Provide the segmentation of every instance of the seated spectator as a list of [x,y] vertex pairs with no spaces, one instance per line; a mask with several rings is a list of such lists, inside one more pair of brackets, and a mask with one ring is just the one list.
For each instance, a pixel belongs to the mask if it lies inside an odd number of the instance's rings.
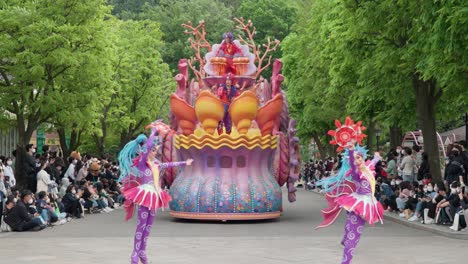
[[[400,213],[400,217],[405,217],[404,211],[406,206],[406,203],[409,199],[411,195],[412,185],[410,182],[406,181],[405,182],[401,182],[399,185],[400,189],[399,190],[399,194],[397,198],[396,197],[396,201],[399,213]],[[396,180],[398,186],[398,179],[397,181]]]
[[99,182],[99,180],[102,176],[102,174],[100,172],[101,166],[96,162],[92,162],[88,170],[89,172],[87,176],[86,175],[86,180],[93,183],[93,184]]
[[8,232],[12,231],[12,229],[4,220],[7,214],[9,214],[15,205],[16,203],[17,198],[13,195],[9,195],[7,199],[5,204],[5,208],[4,213],[5,214],[1,215],[1,231],[4,232]]
[[67,188],[65,196],[62,198],[62,202],[64,207],[64,211],[68,214],[76,218],[81,218],[83,214],[83,211],[79,200],[79,196],[77,196],[77,192],[75,186],[71,185]]
[[55,213],[53,209],[50,205],[50,200],[46,192],[42,191],[35,196],[37,196],[36,205],[37,212],[39,213],[46,223],[46,225],[58,225],[63,224]]
[[450,187],[451,190],[449,196],[438,203],[436,207],[436,213],[439,213],[440,215],[438,223],[444,224],[453,223],[454,216],[460,206],[460,199],[458,195],[460,186],[460,183],[457,181],[453,181]]
[[64,197],[66,194],[66,192],[68,188],[70,185],[70,180],[67,178],[63,178],[61,182],[61,185],[59,193],[60,197]]
[[422,207],[424,215],[424,218],[422,222],[425,224],[432,224],[434,223],[434,219],[436,215],[437,204],[441,201],[446,198],[446,195],[445,186],[443,182],[439,182],[435,184],[434,189],[436,193],[430,202],[423,202]]
[[13,229],[11,230],[20,232],[25,231],[38,231],[44,229],[47,225],[43,225],[40,218],[38,213],[31,215],[29,212],[28,207],[33,204],[33,193],[29,190],[24,190],[21,194],[21,198],[11,210],[5,217],[5,222]]
[[71,216],[70,218],[66,212],[65,211],[65,207],[64,209],[63,203],[60,202],[57,194],[52,193],[50,194],[49,195],[50,205],[55,215],[58,217],[59,221],[61,221],[61,224],[71,221]]
[[415,211],[413,215],[409,220],[410,221],[417,221],[422,217],[423,209],[423,204],[426,203],[431,202],[434,197],[436,194],[431,183],[427,183],[429,184],[423,186],[423,191],[421,195],[419,195],[417,205],[416,203]]

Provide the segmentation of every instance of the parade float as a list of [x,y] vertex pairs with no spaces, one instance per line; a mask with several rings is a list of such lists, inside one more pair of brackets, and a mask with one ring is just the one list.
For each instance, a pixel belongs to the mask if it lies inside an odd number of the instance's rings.
[[[181,59],[178,65],[179,73],[174,77],[178,88],[170,97],[170,124],[173,131],[164,137],[162,152],[162,163],[193,158],[193,165],[182,170],[175,168],[169,169],[165,172],[163,185],[171,189],[170,215],[176,218],[208,220],[249,220],[278,218],[283,210],[281,186],[287,185],[288,200],[294,203],[296,190],[294,184],[299,178],[299,144],[296,136],[295,121],[290,118],[285,94],[280,87],[284,78],[281,73],[282,63],[277,59],[272,63],[271,52],[279,46],[279,40],[269,41],[262,45],[262,49],[254,41],[255,28],[251,22],[236,18],[237,29],[244,33],[236,38],[230,32],[224,33],[222,43],[212,45],[207,41],[204,20],[195,26],[191,22],[182,25],[190,36],[189,42],[196,55],[190,59]],[[273,68],[270,83],[260,74],[272,64]],[[189,79],[189,69],[195,78]]]

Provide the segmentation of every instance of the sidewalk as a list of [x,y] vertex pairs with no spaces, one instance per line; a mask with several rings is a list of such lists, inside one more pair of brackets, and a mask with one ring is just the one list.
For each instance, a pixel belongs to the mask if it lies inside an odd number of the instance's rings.
[[[448,225],[439,225],[433,224],[427,225],[423,224],[419,221],[415,222],[411,222],[405,219],[400,217],[395,213],[385,212],[384,216],[385,220],[394,222],[412,228],[433,233],[439,235],[450,238],[455,239],[468,240],[468,232],[462,231],[454,231],[450,229]],[[323,194],[314,190],[310,191],[319,195],[323,195]]]
[[444,225],[428,224],[430,225],[422,224],[420,221],[412,222],[409,221],[404,218],[399,217],[396,213],[385,212],[384,216],[386,220],[390,221],[420,230],[431,232],[438,235],[444,236],[449,238],[456,239],[468,240],[468,232],[464,231],[454,231],[449,229],[450,225]]

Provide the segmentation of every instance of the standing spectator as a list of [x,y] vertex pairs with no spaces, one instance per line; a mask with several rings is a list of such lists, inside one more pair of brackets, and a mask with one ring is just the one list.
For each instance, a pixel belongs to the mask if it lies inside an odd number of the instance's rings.
[[61,182],[61,185],[59,193],[60,197],[64,197],[66,194],[66,192],[68,188],[70,185],[70,180],[67,178],[63,178]]
[[87,171],[87,167],[85,164],[85,163],[80,160],[77,161],[75,169],[76,179],[76,183],[81,184],[83,184],[85,180],[85,178],[88,172]]
[[426,177],[427,179],[427,174],[431,173],[430,172],[430,169],[429,164],[428,157],[427,153],[422,153],[422,161],[418,169],[417,176],[417,180],[419,181],[423,181]]
[[421,151],[420,153],[421,148],[419,146],[415,145],[414,144],[412,148],[413,152],[413,156],[415,160],[415,164],[418,168],[420,166],[423,160],[422,155]]
[[68,161],[69,163],[69,165],[65,173],[64,178],[66,178],[70,179],[71,182],[74,182],[76,178],[75,173],[75,167],[78,161],[78,160],[72,157],[69,157]]
[[16,178],[15,178],[12,165],[13,165],[13,161],[11,157],[7,157],[9,158],[6,158],[6,162],[5,166],[4,171],[5,176],[8,177],[10,188],[15,186],[16,184]]
[[394,179],[398,176],[397,167],[396,156],[396,152],[392,152],[394,153],[389,153],[388,158],[387,166],[386,170],[385,170],[387,174],[389,179]]
[[45,168],[46,168],[48,164],[48,160],[44,155],[40,160],[40,170],[37,175],[37,192],[41,192],[42,191],[46,192],[50,192],[53,187],[56,187],[56,183],[50,179],[50,175],[46,172]]
[[34,156],[34,154],[36,151],[36,149],[33,144],[29,144],[27,145],[26,146],[26,155],[25,170],[27,177],[28,185],[28,189],[34,193],[36,192],[37,183],[36,174],[36,164]]
[[415,166],[415,162],[411,156],[412,152],[410,148],[406,147],[404,150],[404,157],[402,161],[400,167],[401,172],[402,170],[402,175],[403,181],[407,181],[412,183],[414,180],[413,174]]
[[450,153],[449,158],[449,162],[445,168],[444,179],[445,182],[449,187],[453,181],[459,181],[465,183],[464,175],[465,173],[462,162],[463,162],[460,156],[460,150],[454,147]]
[[51,180],[56,181],[54,182],[59,183],[61,179],[60,174],[61,176],[61,172],[63,165],[63,160],[60,158],[55,156],[51,156],[49,160],[49,166],[47,166],[45,170],[50,176]]
[[24,190],[21,194],[21,198],[6,216],[4,220],[11,227],[13,231],[19,231],[17,232],[26,231],[38,231],[43,229],[47,226],[42,225],[38,212],[33,215],[29,213],[28,207],[33,204],[33,199],[32,197],[33,193],[29,190]]
[[8,194],[7,195],[7,190],[5,184],[5,178],[4,173],[2,168],[0,168],[0,219],[3,214],[4,202],[5,201]]

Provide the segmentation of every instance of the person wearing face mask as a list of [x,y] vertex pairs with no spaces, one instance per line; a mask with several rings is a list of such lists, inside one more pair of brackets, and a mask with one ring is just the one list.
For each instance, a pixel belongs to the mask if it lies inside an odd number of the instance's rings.
[[4,169],[4,173],[6,177],[9,177],[9,183],[10,187],[14,187],[16,184],[16,178],[15,178],[12,165],[13,165],[13,162],[11,157],[8,157],[6,160],[6,165]]
[[415,180],[413,176],[416,165],[415,161],[412,157],[411,155],[413,151],[409,148],[407,146],[404,150],[404,156],[400,165],[400,170],[402,171],[402,175],[403,181],[407,181],[412,183]]
[[69,178],[71,182],[74,182],[76,178],[75,169],[77,162],[78,162],[76,158],[70,157],[68,161],[69,161],[69,165],[64,175],[64,178]]
[[62,224],[61,223],[57,216],[50,205],[50,199],[45,191],[42,191],[37,194],[36,208],[38,213],[40,214],[47,224],[56,225]]
[[441,201],[446,198],[446,196],[445,185],[441,182],[437,182],[437,183],[433,185],[434,186],[428,184],[427,187],[428,193],[424,199],[422,205],[423,219],[420,223],[427,224],[432,224],[434,223],[434,219],[436,215],[437,204]]
[[5,179],[3,170],[0,166],[0,218],[3,213],[4,203],[6,199],[7,195],[7,189],[5,185]]
[[63,202],[65,212],[70,215],[76,218],[81,218],[83,213],[83,211],[79,201],[79,197],[77,196],[77,192],[75,186],[71,185],[67,188],[65,196],[62,199],[62,204]]
[[44,229],[46,226],[42,224],[38,214],[36,213],[33,215],[29,213],[28,207],[33,204],[33,193],[29,190],[23,190],[21,194],[21,199],[17,201],[16,205],[11,209],[10,213],[6,216],[4,220],[12,229],[14,231],[22,232],[23,231],[38,231]]
[[460,207],[460,199],[458,195],[460,187],[460,183],[456,181],[454,181],[450,186],[450,193],[448,197],[442,200],[437,204],[436,209],[436,213],[440,213],[440,217],[438,218],[442,224],[451,223],[453,222],[454,216],[456,212],[456,209]]
[[34,155],[36,151],[36,150],[33,144],[27,144],[25,148],[27,153],[24,166],[27,177],[28,185],[28,189],[34,193],[36,192],[37,185],[37,181],[36,174],[37,176],[36,169],[36,163]]
[[40,170],[37,175],[37,192],[50,192],[52,187],[56,187],[56,183],[50,179],[50,175],[46,172],[45,168],[47,167],[48,163],[48,161],[46,157],[41,157],[40,162]]

